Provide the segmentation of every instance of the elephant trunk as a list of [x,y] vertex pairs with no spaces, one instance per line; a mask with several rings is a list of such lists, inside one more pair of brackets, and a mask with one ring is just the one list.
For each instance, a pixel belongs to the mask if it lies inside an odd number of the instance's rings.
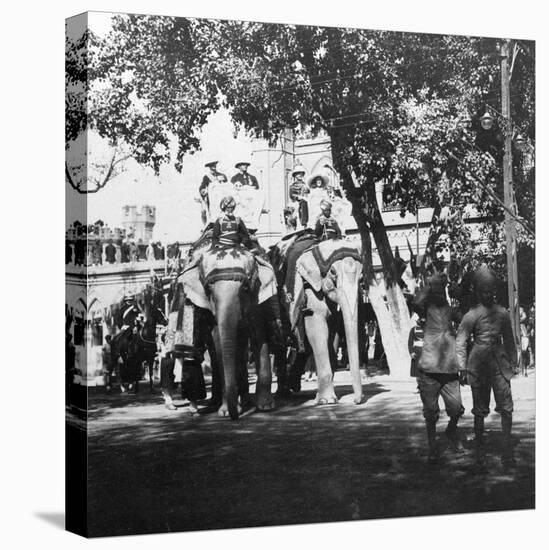
[[340,298],[339,303],[341,308],[344,324],[351,377],[354,394],[354,402],[359,404],[363,398],[358,349],[358,287],[356,277],[352,276],[346,277],[344,276],[340,286]]
[[226,400],[229,415],[233,420],[238,419],[239,414],[238,407],[238,390],[236,361],[238,328],[241,317],[241,308],[239,300],[240,283],[231,281],[223,281],[216,284],[213,293],[215,304],[215,315],[217,323],[223,368],[224,395]]

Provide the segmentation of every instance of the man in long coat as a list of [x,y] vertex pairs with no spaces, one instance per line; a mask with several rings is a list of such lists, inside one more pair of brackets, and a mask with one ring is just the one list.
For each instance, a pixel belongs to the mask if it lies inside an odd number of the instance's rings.
[[321,241],[332,239],[342,239],[342,233],[339,225],[336,219],[332,217],[331,213],[332,205],[329,201],[323,199],[320,204],[323,213],[318,217],[315,228],[315,234]]
[[447,280],[445,275],[435,275],[429,279],[425,288],[419,291],[411,307],[425,320],[423,346],[417,369],[417,378],[426,426],[429,450],[428,461],[434,464],[438,459],[438,450],[436,442],[436,424],[439,418],[439,398],[442,396],[449,419],[446,434],[454,450],[459,451],[463,450],[457,431],[457,424],[464,411],[461,398],[456,351],[455,331],[453,323],[459,322],[461,316],[458,310],[449,305],[446,298],[446,291]]
[[[495,295],[498,281],[494,273],[487,268],[480,268],[475,274],[473,283],[478,305],[472,307],[464,316],[458,330],[456,347],[461,379],[466,377],[472,391],[477,466],[484,467],[483,435],[485,418],[490,412],[490,395],[493,390],[496,406],[495,410],[501,415],[501,425],[504,442],[502,460],[505,467],[514,466],[514,460],[511,441],[513,402],[510,381],[514,374],[517,366],[517,351],[515,347],[510,316],[506,309],[495,303]],[[469,355],[467,349],[471,336],[473,341]]]
[[249,162],[239,162],[234,166],[239,172],[233,176],[230,181],[234,184],[239,184],[242,186],[251,186],[259,190],[259,185],[257,179],[254,175],[248,173]]
[[205,224],[207,217],[206,209],[208,212],[210,207],[209,192],[209,187],[211,183],[218,181],[221,179],[227,180],[225,175],[217,170],[218,160],[213,160],[204,165],[209,171],[204,175],[199,187],[199,191],[203,206],[202,217]]

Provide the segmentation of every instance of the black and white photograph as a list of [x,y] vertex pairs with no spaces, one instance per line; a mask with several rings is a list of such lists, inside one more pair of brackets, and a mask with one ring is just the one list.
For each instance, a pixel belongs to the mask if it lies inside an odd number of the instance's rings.
[[115,0],[108,3],[72,1],[51,5],[22,3],[6,6],[3,20],[4,268],[4,364],[2,493],[4,547],[76,549],[89,545],[134,549],[173,545],[201,548],[347,546],[415,549],[442,544],[446,549],[542,547],[547,503],[547,376],[544,364],[546,237],[547,66],[548,45],[541,6],[531,1],[459,2],[313,3],[203,0],[200,4]]
[[535,123],[536,45],[534,40],[87,11],[66,21],[66,159],[65,312],[67,477],[77,481],[67,493],[66,528],[91,537],[533,509],[535,505],[536,298],[535,291]]

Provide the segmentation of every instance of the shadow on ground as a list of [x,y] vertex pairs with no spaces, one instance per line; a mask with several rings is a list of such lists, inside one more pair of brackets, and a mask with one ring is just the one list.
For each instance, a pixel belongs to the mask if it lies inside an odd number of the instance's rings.
[[[499,453],[499,428],[497,416],[487,419],[487,474],[473,474],[472,442],[466,441],[467,452],[455,455],[445,448],[444,423],[439,423],[442,460],[438,466],[428,466],[425,459],[425,440],[420,401],[413,384],[393,384],[383,377],[365,384],[365,401],[359,405],[352,404],[351,386],[343,383],[335,388],[341,403],[323,407],[314,407],[315,384],[306,385],[301,393],[277,400],[276,411],[261,414],[250,409],[237,423],[210,413],[191,416],[183,405],[173,412],[163,408],[161,396],[140,392],[136,398],[109,396],[92,400],[88,427],[90,536],[100,536],[235,527],[307,523],[530,508],[534,507],[534,426],[530,415],[519,416],[515,423],[517,468],[509,474],[502,469]],[[463,419],[464,435],[470,435],[472,419]]]

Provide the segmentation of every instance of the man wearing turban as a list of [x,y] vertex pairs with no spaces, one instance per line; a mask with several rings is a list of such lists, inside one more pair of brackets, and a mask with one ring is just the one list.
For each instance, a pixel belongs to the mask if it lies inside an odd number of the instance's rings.
[[[472,389],[476,456],[477,465],[482,468],[484,464],[483,434],[484,430],[484,420],[490,411],[490,392],[493,391],[496,404],[495,410],[501,415],[501,424],[504,441],[502,460],[505,467],[514,466],[511,437],[513,404],[510,381],[515,372],[517,364],[517,352],[514,341],[510,316],[506,309],[495,303],[497,279],[494,273],[484,266],[474,274],[473,285],[478,304],[470,309],[464,317],[459,328],[457,338],[457,353],[461,379],[466,378]],[[469,354],[467,354],[468,341],[472,336],[473,342]]]
[[419,291],[413,302],[413,309],[425,320],[423,346],[417,368],[418,372],[417,380],[423,405],[423,415],[425,420],[429,450],[428,463],[437,463],[439,456],[436,441],[436,424],[439,418],[439,398],[442,396],[449,419],[446,435],[454,451],[462,452],[463,448],[458,435],[457,424],[464,411],[461,398],[456,351],[455,328],[460,319],[459,311],[448,304],[446,297],[447,276],[436,274],[428,280],[425,288]]
[[342,232],[336,219],[331,216],[331,212],[332,204],[327,200],[323,199],[320,203],[322,214],[318,217],[315,229],[315,234],[321,241],[332,239],[342,239]]
[[224,248],[230,248],[242,244],[248,248],[252,247],[249,233],[244,223],[240,217],[234,215],[236,204],[235,199],[231,196],[225,196],[220,203],[220,208],[223,213],[214,223],[213,228],[212,241],[214,246]]

